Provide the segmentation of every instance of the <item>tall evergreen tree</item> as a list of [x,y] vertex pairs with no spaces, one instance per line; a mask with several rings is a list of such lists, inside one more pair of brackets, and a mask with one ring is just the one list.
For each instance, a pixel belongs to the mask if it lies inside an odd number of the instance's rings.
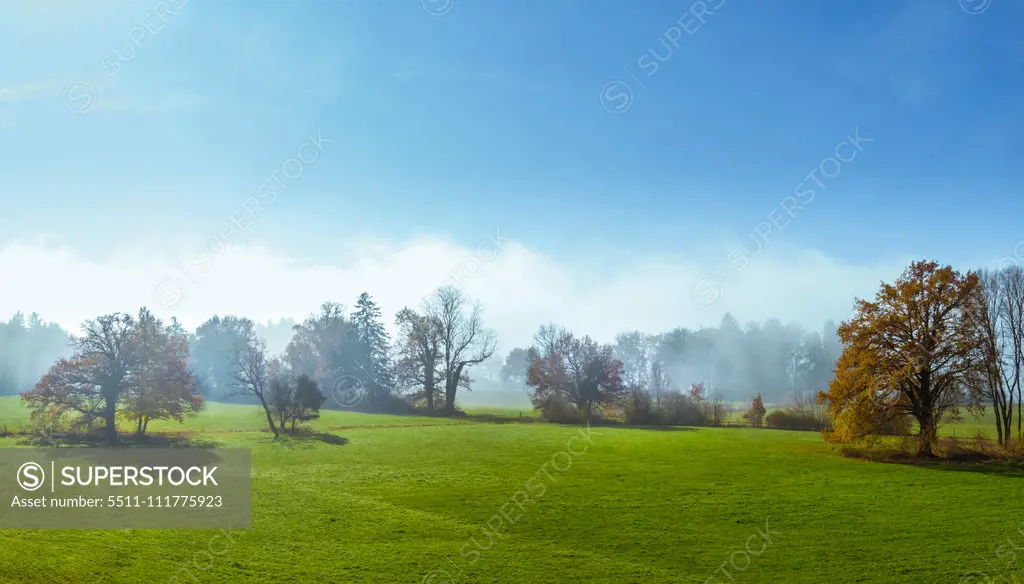
[[391,341],[382,321],[382,312],[369,293],[363,292],[358,299],[350,320],[360,347],[362,372],[365,376],[364,382],[367,386],[372,401],[380,401],[392,392],[394,385],[394,373],[391,355]]

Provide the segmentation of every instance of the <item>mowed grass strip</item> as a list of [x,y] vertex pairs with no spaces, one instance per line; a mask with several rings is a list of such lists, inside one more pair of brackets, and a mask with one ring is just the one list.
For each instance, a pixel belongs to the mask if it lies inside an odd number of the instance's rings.
[[[187,417],[183,424],[172,420],[156,420],[149,423],[147,433],[215,433],[245,431],[269,432],[265,415],[258,406],[207,402],[202,412]],[[426,416],[407,416],[380,414],[370,414],[350,411],[325,409],[321,413],[321,417],[308,425],[312,430],[320,431],[335,428],[386,426],[412,426],[464,424],[472,421],[461,418],[449,418]],[[30,426],[29,410],[23,407],[18,396],[1,396],[0,401],[0,432],[5,427],[11,432],[20,431]],[[134,431],[134,426],[129,423],[121,423],[119,431],[127,433]]]

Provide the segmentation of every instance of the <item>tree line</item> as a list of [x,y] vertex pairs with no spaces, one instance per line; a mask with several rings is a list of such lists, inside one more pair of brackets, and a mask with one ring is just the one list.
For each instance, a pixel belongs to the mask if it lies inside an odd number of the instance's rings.
[[[454,413],[458,391],[472,388],[471,371],[495,358],[496,336],[484,326],[482,307],[453,286],[440,287],[414,308],[405,307],[394,316],[396,338],[389,337],[379,307],[368,293],[361,294],[350,312],[341,303],[327,302],[301,322],[260,325],[245,317],[216,315],[189,333],[174,319],[166,325],[143,307],[137,314],[117,313],[87,321],[76,337],[33,316],[25,330],[35,334],[71,345],[44,373],[31,389],[23,387],[31,371],[19,382],[23,399],[38,422],[84,429],[102,426],[109,441],[117,440],[117,421],[134,423],[136,434],[145,434],[151,419],[181,419],[199,410],[205,401],[245,401],[263,407],[269,430],[277,435],[317,416],[322,407],[344,407],[368,411]],[[506,384],[529,388],[535,408],[559,401],[591,418],[625,406],[632,421],[654,421],[656,409],[666,406],[665,424],[691,420],[694,407],[707,409],[707,419],[721,420],[725,402],[757,389],[773,399],[825,387],[837,344],[832,323],[826,323],[822,334],[772,320],[743,328],[727,313],[718,328],[678,329],[654,336],[635,331],[620,334],[612,344],[602,344],[553,324],[541,326],[532,347],[512,349],[504,360],[501,376]],[[291,340],[279,351],[268,350],[265,334],[291,325]]]
[[[742,326],[728,313],[715,328],[678,328],[659,334],[628,331],[606,344],[554,324],[541,325],[530,346],[511,349],[500,374],[506,384],[528,388],[533,405],[551,418],[595,418],[614,412],[635,423],[722,423],[733,401],[752,399],[747,420],[785,418],[763,405],[791,400],[806,414],[816,416],[806,398],[815,392],[835,425],[833,438],[849,440],[917,423],[921,455],[930,455],[940,424],[957,420],[962,406],[978,415],[991,405],[1000,444],[1022,439],[1022,369],[1024,365],[1024,273],[1019,266],[963,274],[932,262],[914,262],[894,284],[883,284],[873,301],[856,299],[854,316],[837,327],[829,321],[820,333],[774,320]],[[415,308],[405,307],[395,315],[396,338],[389,337],[378,305],[364,291],[350,311],[332,301],[292,327],[292,338],[280,352],[272,354],[256,323],[242,316],[214,316],[189,334],[174,318],[166,325],[144,308],[136,314],[116,313],[85,322],[79,335],[70,337],[71,354],[54,362],[33,388],[21,394],[36,421],[87,428],[102,426],[106,438],[117,441],[117,421],[133,423],[137,434],[144,434],[153,419],[182,420],[209,400],[245,399],[262,407],[270,430],[276,436],[318,416],[322,407],[345,407],[369,411],[455,413],[458,392],[472,388],[471,371],[494,356],[497,337],[484,325],[482,307],[454,286],[439,287]],[[68,335],[58,327],[18,315],[0,329],[9,352],[33,346],[53,346]],[[10,368],[0,370],[0,380],[13,378]]]
[[471,387],[470,369],[493,356],[496,336],[483,325],[482,308],[452,286],[439,288],[416,308],[404,308],[395,315],[400,337],[392,341],[385,328],[380,309],[368,293],[361,294],[350,313],[340,303],[328,302],[292,328],[292,338],[280,354],[272,355],[255,322],[242,316],[214,316],[189,334],[174,318],[167,325],[143,307],[137,314],[113,313],[85,322],[80,335],[70,336],[70,356],[58,359],[31,389],[20,393],[35,422],[48,426],[87,430],[100,429],[110,443],[118,442],[117,421],[134,423],[136,434],[143,435],[153,419],[181,420],[202,408],[205,400],[245,399],[259,404],[275,437],[317,417],[331,394],[336,406],[376,411],[406,411],[420,404],[432,412],[454,413],[458,389]]
[[[783,325],[778,319],[769,319],[763,325],[751,321],[742,328],[734,317],[726,313],[719,326],[694,330],[678,328],[657,335],[634,331],[618,334],[613,343],[602,346],[606,356],[621,362],[623,384],[630,389],[645,389],[656,402],[667,392],[683,392],[699,383],[708,394],[717,394],[730,401],[749,400],[752,395],[760,392],[769,402],[780,403],[792,399],[794,395],[814,395],[827,386],[833,375],[833,367],[842,350],[835,322],[825,322],[821,332],[806,330],[798,324]],[[500,376],[509,387],[527,385],[531,362],[538,353],[550,360],[553,352],[565,353],[572,347],[589,352],[595,344],[589,337],[580,338],[555,324],[540,327],[531,347],[514,348],[507,354]]]

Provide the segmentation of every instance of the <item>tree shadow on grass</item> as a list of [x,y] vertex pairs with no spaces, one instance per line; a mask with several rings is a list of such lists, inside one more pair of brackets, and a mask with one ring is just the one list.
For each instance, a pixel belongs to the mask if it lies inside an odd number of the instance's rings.
[[539,420],[531,416],[523,416],[521,410],[518,416],[514,415],[488,414],[484,413],[476,414],[471,414],[459,409],[452,411],[439,410],[431,411],[419,409],[400,414],[412,417],[443,419],[456,419],[484,423],[508,424],[509,423],[531,423]]
[[899,451],[885,450],[875,450],[845,447],[840,450],[844,457],[877,462],[896,464],[939,471],[970,472],[1013,478],[1024,478],[1024,462],[1003,458],[994,457],[983,452],[965,451],[951,453],[943,457],[925,458]]
[[[129,435],[119,435],[119,443],[112,448],[184,448],[210,449],[219,447],[216,441],[183,435],[167,434],[154,434],[141,436]],[[111,448],[103,436],[94,434],[62,434],[58,435],[25,435],[18,441],[18,445],[46,448],[61,447],[84,448]]]
[[[592,428],[610,428],[632,430],[649,430],[671,432],[695,432],[701,428],[689,426],[657,425],[640,425],[628,424],[612,421],[593,421],[588,425]],[[586,427],[586,423],[569,424],[567,423],[560,423],[557,425],[568,427]]]
[[460,416],[451,416],[469,421],[485,423],[505,424],[512,423],[531,423],[539,421],[532,417],[520,417],[504,416],[492,414],[467,414]]
[[328,433],[316,432],[298,432],[295,434],[285,434],[277,441],[283,446],[289,448],[297,448],[308,449],[313,448],[316,442],[322,442],[330,445],[341,446],[350,442],[347,438]]
[[974,472],[1012,478],[1024,478],[1024,464],[1015,462],[1008,462],[995,460],[983,461],[944,460],[940,459],[933,461],[921,461],[900,463],[933,470],[963,472]]

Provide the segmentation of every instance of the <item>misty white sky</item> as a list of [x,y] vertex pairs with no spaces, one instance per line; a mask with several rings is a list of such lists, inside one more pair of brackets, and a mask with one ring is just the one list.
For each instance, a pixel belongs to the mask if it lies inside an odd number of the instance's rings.
[[826,318],[841,320],[848,315],[855,295],[873,295],[879,281],[897,276],[909,257],[875,265],[845,265],[813,252],[794,253],[768,247],[741,271],[724,254],[718,260],[692,261],[668,257],[637,257],[612,268],[596,262],[591,266],[567,265],[497,231],[474,247],[457,246],[446,239],[423,237],[403,242],[361,240],[349,243],[349,251],[339,263],[314,263],[283,255],[261,246],[230,245],[223,247],[212,238],[181,250],[177,255],[128,250],[93,261],[46,239],[0,246],[0,273],[17,276],[0,287],[0,318],[17,311],[38,311],[44,318],[76,331],[83,320],[111,311],[133,311],[145,304],[166,320],[175,315],[191,329],[213,314],[240,314],[259,321],[291,316],[299,320],[329,299],[351,307],[360,292],[367,289],[381,306],[390,329],[394,313],[404,306],[415,306],[432,290],[445,283],[457,285],[484,305],[486,324],[497,332],[502,350],[527,343],[541,323],[553,322],[609,342],[617,332],[634,329],[654,333],[680,326],[716,325],[727,310],[743,322],[775,317],[819,330]]

